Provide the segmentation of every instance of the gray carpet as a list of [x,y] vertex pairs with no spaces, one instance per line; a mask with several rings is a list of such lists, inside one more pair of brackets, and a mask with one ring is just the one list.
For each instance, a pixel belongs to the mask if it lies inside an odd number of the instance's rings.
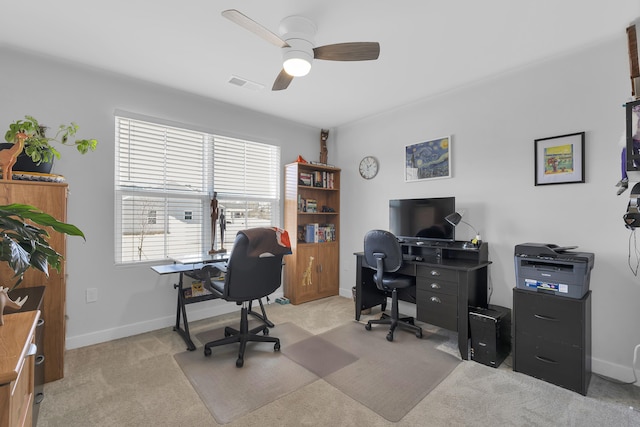
[[[386,340],[386,331],[378,330],[366,331],[361,323],[351,322],[327,332],[314,336],[290,322],[279,325],[270,332],[281,340],[282,349],[280,353],[273,351],[273,343],[249,343],[245,357],[245,365],[241,370],[235,367],[238,345],[231,345],[214,348],[212,357],[205,357],[201,350],[176,354],[175,359],[217,422],[224,424],[280,398],[320,378],[393,423],[399,421],[460,363],[460,359],[434,348],[441,343],[437,336],[428,333],[420,340],[410,333],[399,330],[393,343]],[[196,336],[203,342],[223,337],[223,327]]]

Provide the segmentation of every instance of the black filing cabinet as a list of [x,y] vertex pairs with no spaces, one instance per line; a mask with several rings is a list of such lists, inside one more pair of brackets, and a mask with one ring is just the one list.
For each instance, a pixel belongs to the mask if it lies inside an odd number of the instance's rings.
[[591,374],[591,290],[579,299],[559,296],[514,288],[513,293],[514,337],[513,362],[513,370],[529,375],[582,394],[586,396]]
[[27,311],[40,310],[41,315],[38,321],[35,333],[35,343],[37,347],[37,352],[35,356],[34,383],[34,397],[32,417],[32,425],[36,427],[39,410],[39,406],[44,398],[44,364],[45,360],[44,351],[44,338],[45,320],[42,315],[43,308],[43,297],[46,288],[43,286],[36,287],[19,287],[8,293],[12,300],[28,297],[20,310],[6,309],[5,314],[19,311],[23,312]]

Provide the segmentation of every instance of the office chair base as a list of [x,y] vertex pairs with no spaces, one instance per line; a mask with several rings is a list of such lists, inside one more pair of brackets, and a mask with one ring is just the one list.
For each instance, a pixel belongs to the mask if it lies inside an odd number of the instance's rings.
[[364,328],[369,332],[372,328],[372,324],[378,324],[391,325],[390,329],[386,337],[389,342],[393,341],[394,336],[394,331],[398,328],[406,330],[414,333],[417,338],[421,339],[423,335],[422,332],[422,328],[414,324],[414,318],[410,317],[403,317],[395,320],[390,316],[385,313],[384,312],[380,319],[368,321]]
[[[270,342],[274,343],[274,351],[280,351],[280,342],[279,338],[269,336],[269,328],[263,324],[250,330],[248,328],[248,308],[244,304],[241,310],[241,322],[239,330],[229,327],[225,327],[224,332],[225,338],[224,338],[204,344],[204,356],[211,356],[212,352],[211,348],[237,342],[240,344],[238,356],[236,362],[236,367],[241,368],[244,363],[244,355],[247,342]],[[258,335],[261,331],[264,335]]]

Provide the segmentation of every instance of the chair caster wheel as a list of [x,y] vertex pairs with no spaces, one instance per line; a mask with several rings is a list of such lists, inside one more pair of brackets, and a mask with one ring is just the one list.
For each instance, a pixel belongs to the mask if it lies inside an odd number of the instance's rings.
[[212,350],[209,348],[205,347],[204,350],[204,355],[206,356],[210,356],[212,354]]
[[265,327],[263,330],[263,335],[269,335],[269,331],[268,327]]
[[417,331],[419,332],[415,332],[417,333],[415,334],[417,338],[421,339],[423,336],[422,331]]
[[386,339],[390,342],[394,341],[393,340],[393,335],[392,333],[388,333],[386,337]]
[[225,330],[224,334],[225,338],[231,336],[231,332],[230,334],[229,332]]
[[371,324],[367,323],[365,326],[365,328],[368,332],[369,331],[372,329]]
[[239,368],[243,367],[244,360],[242,359],[244,358],[238,358],[236,361],[236,367]]
[[274,351],[280,351],[280,343],[275,343],[274,346]]

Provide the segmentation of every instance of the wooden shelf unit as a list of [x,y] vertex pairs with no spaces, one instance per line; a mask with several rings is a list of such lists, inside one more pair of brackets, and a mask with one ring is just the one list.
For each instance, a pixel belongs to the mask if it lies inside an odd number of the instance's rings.
[[[30,269],[24,274],[24,279],[19,288],[41,286],[45,286],[46,290],[43,303],[42,316],[47,322],[46,331],[44,338],[44,356],[46,360],[44,371],[44,381],[49,382],[64,378],[64,360],[66,325],[66,275],[65,262],[63,258],[60,273],[50,267],[48,277],[43,273],[34,269]],[[68,187],[66,183],[57,183],[9,180],[0,183],[0,205],[6,205],[16,203],[31,205],[51,215],[58,220],[63,222],[67,222],[67,193]],[[49,242],[52,247],[66,259],[66,235],[49,229],[50,238]],[[0,277],[12,277],[13,273],[8,266],[2,264],[0,268]]]
[[[284,277],[284,294],[294,305],[339,294],[340,187],[340,169],[327,166],[302,163],[292,163],[285,166],[285,181],[284,226],[290,236],[293,254],[285,258]],[[309,224],[334,225],[328,241],[314,243],[306,242],[300,232]],[[318,177],[320,182],[319,186],[302,184],[301,174],[311,174]],[[316,201],[317,212],[305,212],[301,207],[301,199]]]

